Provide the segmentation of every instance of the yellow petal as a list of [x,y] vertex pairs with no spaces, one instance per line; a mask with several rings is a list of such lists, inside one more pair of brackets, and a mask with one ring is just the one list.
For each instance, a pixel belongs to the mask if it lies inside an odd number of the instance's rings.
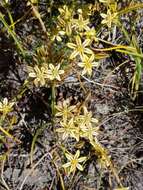
[[76,44],[79,46],[81,46],[82,42],[81,44],[81,38],[78,36],[76,36]]
[[67,46],[72,49],[75,49],[76,47],[76,45],[72,43],[67,43]]
[[77,164],[77,168],[81,171],[83,171],[83,166],[82,166],[79,164]]

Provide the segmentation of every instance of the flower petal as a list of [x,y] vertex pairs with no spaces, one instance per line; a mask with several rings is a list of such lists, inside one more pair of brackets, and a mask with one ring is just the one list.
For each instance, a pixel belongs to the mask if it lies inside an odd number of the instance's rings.
[[73,159],[73,155],[69,153],[65,153],[66,158],[71,161]]
[[67,163],[62,165],[62,167],[66,168],[70,166],[72,164],[69,162]]
[[55,68],[53,64],[49,64],[49,68],[52,70]]
[[100,13],[101,17],[105,19],[107,16],[107,14],[101,13],[101,15]]
[[92,50],[88,48],[84,48],[84,52],[88,54],[93,54],[93,51]]
[[83,166],[79,164],[77,164],[77,168],[81,171],[83,171]]
[[84,67],[84,63],[83,62],[79,62],[78,65],[80,67]]
[[72,59],[76,57],[79,53],[79,52],[75,50],[76,51],[72,52],[71,56],[70,54],[70,59]]
[[8,104],[8,99],[6,98],[3,99],[3,104],[6,105]]
[[66,132],[64,132],[62,138],[62,140],[64,140],[68,138],[69,134]]
[[84,48],[85,47],[89,45],[90,45],[91,41],[90,39],[86,39],[83,43]]
[[86,157],[80,157],[79,159],[78,157],[78,162],[82,162],[86,160]]
[[81,44],[81,38],[78,36],[76,36],[76,42],[77,46],[81,46],[82,42]]
[[79,155],[80,157],[80,152],[81,151],[77,150],[75,155],[74,158],[74,159],[78,159]]
[[72,43],[67,43],[67,46],[72,49],[75,49],[76,47],[76,45]]

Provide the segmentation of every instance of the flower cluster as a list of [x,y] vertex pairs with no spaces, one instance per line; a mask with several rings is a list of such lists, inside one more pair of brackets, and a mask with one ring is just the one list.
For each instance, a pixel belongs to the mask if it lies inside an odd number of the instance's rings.
[[49,64],[49,68],[47,64],[43,64],[41,65],[36,65],[33,67],[31,66],[27,66],[28,71],[29,75],[30,78],[34,78],[34,79],[33,83],[34,81],[35,86],[45,86],[47,82],[47,80],[52,80],[50,81],[56,80],[60,81],[61,80],[60,75],[64,74],[64,70],[60,70],[60,64],[59,64],[56,66],[52,65],[54,64]]
[[[64,100],[63,105],[58,105],[56,106],[57,112],[56,116],[58,116],[62,117],[62,121],[60,121],[60,127],[56,131],[62,134],[62,139],[65,140],[69,137],[76,139],[76,141],[79,141],[80,137],[82,137],[92,140],[98,135],[98,128],[96,125],[98,124],[98,120],[92,117],[92,112],[89,112],[85,106],[83,108],[83,114],[77,114],[77,110],[76,106],[71,106],[67,105],[66,100],[65,102]],[[94,126],[91,124],[95,124]]]
[[[59,10],[59,15],[57,18],[57,26],[52,28],[52,30],[47,35],[50,41],[48,48],[44,47],[38,51],[38,55],[36,59],[36,63],[35,66],[28,66],[28,72],[29,78],[33,79],[35,86],[44,86],[50,81],[61,81],[61,77],[64,73],[64,70],[61,69],[61,61],[63,66],[69,66],[69,72],[65,72],[65,76],[73,71],[72,68],[75,67],[74,70],[81,69],[81,75],[86,75],[91,76],[93,71],[93,67],[98,67],[99,64],[96,60],[98,56],[101,57],[101,54],[95,54],[96,52],[95,48],[98,43],[103,40],[98,38],[96,29],[91,25],[89,17],[90,13],[86,13],[80,9],[74,11],[65,5],[57,10]],[[52,106],[52,112],[60,121],[57,119],[58,124],[56,130],[56,131],[61,139],[64,142],[71,138],[78,142],[82,139],[86,139],[95,149],[100,159],[101,164],[109,167],[110,163],[110,159],[108,159],[108,155],[105,150],[102,146],[98,141],[97,137],[99,133],[98,120],[92,116],[92,112],[88,111],[87,107],[82,104],[80,108],[76,105],[70,105],[70,103],[67,99],[61,102],[55,106],[55,95],[53,82],[52,94],[53,98]],[[65,155],[68,161],[68,162],[62,166],[68,171],[68,174],[73,173],[78,169],[82,171],[84,167],[80,164],[86,162],[86,157],[80,157],[80,152],[78,149],[75,154],[71,154],[66,149]],[[101,13],[101,16],[103,19],[101,23],[106,25],[111,29],[113,23],[117,22],[117,14],[114,10],[110,4],[110,0],[99,0],[100,2],[105,4],[107,8],[107,13]],[[63,51],[59,51],[61,47]],[[51,64],[49,60],[53,60]],[[57,112],[55,115],[55,107]],[[51,47],[54,47],[55,52]]]
[[[82,9],[78,9],[76,13],[75,13],[70,9],[66,6],[63,6],[63,8],[59,8],[60,16],[59,14],[58,18],[57,35],[53,37],[59,41],[61,41],[62,40],[61,35],[64,36],[64,35],[71,36],[76,36],[73,38],[69,38],[72,40],[67,43],[67,47],[71,49],[70,59],[79,62],[78,66],[83,69],[82,73],[80,74],[84,75],[86,74],[90,76],[91,76],[93,67],[97,67],[97,62],[95,62],[94,52],[91,50],[90,46],[94,40],[96,43],[98,40],[96,36],[96,32],[94,28],[92,27],[91,29],[90,25],[89,16],[87,19],[83,14]],[[73,14],[78,14],[78,16],[76,19]]]
[[72,49],[73,49],[73,51],[70,56],[70,59],[73,59],[77,57],[78,56],[80,56],[81,61],[78,64],[78,66],[83,68],[82,75],[87,74],[91,76],[92,72],[92,68],[96,66],[97,68],[98,64],[99,63],[95,62],[95,59],[93,51],[89,48],[86,46],[89,46],[91,44],[91,40],[89,38],[87,39],[82,43],[81,37],[80,36],[76,36],[75,41],[76,41],[75,45],[74,43],[67,43],[67,46]]
[[[97,126],[98,122],[98,120],[97,119],[92,117],[92,112],[87,110],[87,109],[84,105],[82,108],[80,112],[81,113],[77,113],[79,112],[77,106],[75,105],[71,106],[69,101],[68,100],[64,100],[63,102],[58,104],[56,107],[57,112],[55,116],[60,117],[60,125],[57,129],[56,131],[60,134],[58,135],[61,136],[62,140],[66,141],[69,138],[74,138],[78,143],[81,137],[86,139],[92,142],[95,141],[97,141],[97,137],[99,130]],[[83,167],[78,163],[85,161],[86,157],[83,157],[79,158],[80,153],[79,150],[78,150],[75,155],[69,154],[71,153],[66,154],[66,156],[69,161],[69,162],[63,165],[64,168],[69,168],[68,173],[74,172],[76,169],[76,168],[82,171],[83,169]]]

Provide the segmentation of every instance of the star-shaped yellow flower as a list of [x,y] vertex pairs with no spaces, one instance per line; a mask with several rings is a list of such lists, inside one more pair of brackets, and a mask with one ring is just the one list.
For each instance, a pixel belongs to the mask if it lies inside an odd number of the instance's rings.
[[64,30],[65,34],[70,35],[71,35],[72,31],[72,9],[70,9],[65,5],[64,4],[63,8],[59,8],[58,11],[59,9],[60,15],[58,16],[58,20],[59,24],[58,22],[59,26],[63,29],[61,30]]
[[95,59],[93,54],[89,57],[86,55],[83,56],[82,61],[83,62],[79,62],[78,65],[79,66],[83,68],[82,75],[83,75],[87,74],[91,76],[92,72],[92,68],[96,66],[98,66],[98,62],[95,62],[94,59]]
[[84,113],[83,115],[79,115],[78,117],[78,121],[80,125],[86,126],[90,126],[93,124],[91,123],[96,123],[97,125],[98,121],[97,119],[92,117],[92,112],[87,110],[87,109],[84,105],[83,109]]
[[89,29],[88,25],[89,23],[89,19],[84,20],[82,14],[80,14],[78,19],[74,19],[73,21],[74,25],[74,28],[79,30],[81,32],[85,30],[88,30]]
[[71,106],[69,105],[69,101],[68,100],[64,100],[63,103],[56,106],[55,106],[57,110],[56,116],[62,116],[63,120],[64,121],[68,121],[66,120],[74,114],[71,113],[73,113],[76,107],[77,106]]
[[78,127],[77,130],[74,124],[73,117],[69,122],[65,121],[61,122],[60,121],[61,127],[56,130],[57,132],[62,133],[62,139],[64,140],[68,138],[68,137],[72,137],[76,139],[78,142],[79,140],[79,133],[77,131]]
[[70,168],[69,169],[68,175],[69,174],[76,171],[76,168],[80,170],[81,171],[83,171],[83,167],[80,163],[84,162],[86,159],[86,157],[78,157],[80,156],[80,152],[81,151],[77,150],[75,155],[70,154],[72,153],[67,153],[65,154],[67,159],[70,161],[63,165],[63,166],[66,170],[66,168]]
[[67,43],[67,46],[72,49],[74,50],[70,56],[70,59],[72,59],[76,57],[78,54],[82,60],[82,57],[83,59],[84,54],[93,54],[93,51],[91,49],[87,48],[86,47],[90,45],[91,41],[90,39],[87,39],[82,43],[80,36],[76,36],[76,41],[75,45],[74,43]]
[[107,13],[107,14],[102,13],[100,14],[103,19],[101,23],[104,24],[106,24],[110,29],[112,25],[112,23],[118,22],[117,21],[117,13],[111,13],[111,12],[108,8]]
[[96,36],[96,31],[94,27],[90,28],[89,28],[85,31],[84,35],[85,34],[87,39],[94,40],[96,42],[98,42],[98,38]]
[[33,81],[36,87],[37,86],[44,86],[46,83],[47,78],[48,80],[47,70],[48,72],[48,66],[45,64],[41,65],[43,66],[39,65],[35,65],[34,67],[30,66],[27,66],[28,72],[29,72],[29,76],[30,78],[34,78],[34,81]]
[[58,9],[60,13],[60,16],[64,18],[64,20],[69,20],[72,16],[72,10],[67,7],[69,6],[64,5],[63,7]]
[[99,128],[98,127],[94,127],[90,125],[88,126],[81,126],[81,131],[80,136],[85,138],[91,141],[95,140],[93,139],[96,138],[98,136],[99,132]]
[[56,80],[60,81],[61,80],[60,75],[64,74],[64,70],[60,70],[60,64],[59,64],[56,66],[52,65],[54,64],[49,64],[49,70],[47,71],[48,77],[50,80]]

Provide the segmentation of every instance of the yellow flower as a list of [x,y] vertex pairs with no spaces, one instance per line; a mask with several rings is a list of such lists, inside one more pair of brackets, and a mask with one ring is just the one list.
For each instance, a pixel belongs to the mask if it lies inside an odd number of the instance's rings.
[[90,45],[91,41],[90,39],[87,39],[82,43],[80,36],[76,36],[76,37],[75,41],[76,39],[76,44],[72,43],[67,43],[67,46],[72,49],[74,50],[70,56],[70,59],[72,59],[76,57],[78,55],[80,55],[81,60],[86,52],[86,54],[93,54],[93,51],[88,48],[85,47],[89,45]]
[[72,31],[72,20],[68,21],[66,21],[59,17],[58,20],[58,24],[61,28],[63,32],[64,30],[65,34],[67,34],[69,37],[71,35]]
[[63,41],[62,40],[61,36],[64,36],[65,34],[65,32],[63,31],[57,31],[56,34],[53,35],[52,40],[52,41],[57,40],[59,42]]
[[44,66],[35,65],[34,67],[28,66],[27,67],[29,73],[29,77],[31,78],[35,78],[34,81],[35,86],[44,86],[46,83],[47,78],[48,80],[47,70],[48,72],[48,66],[45,64],[42,65]]
[[93,125],[92,124],[92,123],[96,123],[97,125],[98,121],[97,119],[92,117],[92,112],[90,111],[89,113],[86,107],[84,106],[83,108],[84,114],[79,116],[79,118],[80,124],[84,126],[84,125],[89,126]]
[[70,9],[65,5],[64,4],[63,8],[59,8],[58,11],[59,9],[60,15],[59,14],[58,19],[59,23],[58,23],[60,27],[62,27],[64,31],[67,35],[71,35],[72,31],[72,10]]
[[82,14],[80,14],[78,19],[75,19],[73,20],[74,28],[79,30],[81,32],[85,30],[89,30],[88,23],[89,25],[89,19],[84,20]]
[[67,159],[70,161],[63,165],[64,168],[69,168],[69,170],[68,174],[69,174],[76,171],[76,168],[80,170],[81,171],[83,171],[83,167],[80,163],[84,162],[86,159],[86,157],[80,157],[79,159],[80,153],[80,152],[81,151],[77,150],[75,155],[70,154],[72,153],[67,153],[65,154]]
[[90,140],[91,141],[93,141],[95,136],[95,139],[99,133],[98,134],[99,128],[98,127],[94,127],[90,125],[88,126],[84,127],[86,126],[81,126],[81,131],[80,136],[84,137]]
[[98,62],[95,62],[94,59],[94,55],[92,54],[90,58],[88,56],[84,55],[82,59],[82,62],[79,62],[78,65],[79,66],[84,68],[82,72],[82,76],[83,75],[87,74],[91,76],[92,72],[92,68],[96,66],[98,66]]
[[76,107],[77,106],[69,106],[69,101],[65,100],[64,99],[63,103],[56,106],[55,106],[58,112],[57,111],[56,116],[62,116],[63,117],[63,121],[64,121],[68,120],[66,119],[72,116],[72,112],[74,112],[74,111]]
[[48,76],[50,80],[55,80],[56,78],[59,82],[61,80],[60,75],[64,74],[64,70],[60,70],[60,64],[59,64],[56,66],[52,65],[54,64],[49,64],[49,70],[47,72]]
[[101,23],[104,24],[106,24],[110,29],[112,25],[112,23],[116,23],[117,21],[117,13],[111,13],[111,12],[108,8],[107,13],[108,14],[101,13],[101,16],[103,19]]
[[57,132],[62,133],[62,139],[64,140],[68,138],[68,137],[72,137],[76,139],[78,142],[79,140],[79,133],[78,133],[76,128],[74,124],[73,118],[68,122],[66,121],[60,122],[61,126],[62,127],[56,130]]
[[96,43],[98,40],[98,38],[96,38],[96,32],[93,26],[92,28],[88,28],[85,32],[84,34],[85,34],[87,39],[95,40]]
[[72,16],[72,10],[67,7],[69,6],[64,5],[63,8],[60,8],[58,9],[60,13],[60,17],[61,15],[65,20],[69,20]]
[[91,141],[92,141],[94,136],[95,138],[98,134],[99,128],[97,126],[93,127],[92,124],[93,123],[97,124],[98,122],[98,120],[97,119],[92,117],[92,112],[88,112],[87,108],[84,105],[83,109],[84,113],[83,115],[76,116],[74,120],[76,125],[78,126],[79,130],[80,137],[84,137],[90,140]]
[[5,115],[12,111],[12,108],[14,104],[14,102],[8,102],[8,99],[6,98],[5,97],[1,103],[0,101],[0,112],[4,114],[2,115]]

